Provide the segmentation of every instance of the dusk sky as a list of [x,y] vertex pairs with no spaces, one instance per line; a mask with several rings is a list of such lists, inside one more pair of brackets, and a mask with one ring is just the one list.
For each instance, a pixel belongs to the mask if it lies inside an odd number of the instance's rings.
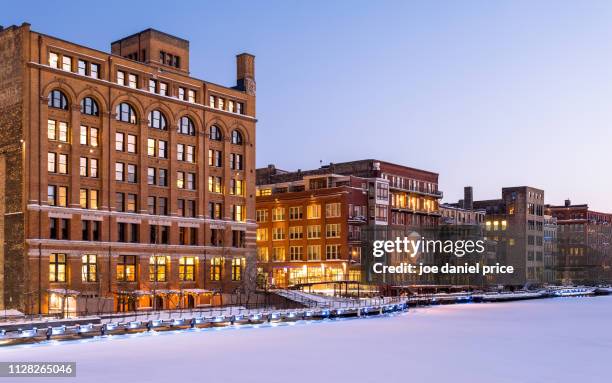
[[499,198],[502,186],[529,185],[545,189],[547,203],[560,204],[568,197],[575,203],[588,203],[594,209],[612,213],[612,21],[612,1],[337,1],[245,1],[149,2],[150,6],[132,5],[129,1],[41,2],[14,1],[3,4],[0,25],[32,23],[32,29],[109,52],[111,41],[151,27],[191,40],[191,75],[227,86],[235,85],[235,54],[245,51],[256,54],[257,108],[257,166],[273,163],[286,170],[315,168],[324,163],[373,158],[438,172],[445,202],[460,199],[464,185],[473,185],[476,199]]

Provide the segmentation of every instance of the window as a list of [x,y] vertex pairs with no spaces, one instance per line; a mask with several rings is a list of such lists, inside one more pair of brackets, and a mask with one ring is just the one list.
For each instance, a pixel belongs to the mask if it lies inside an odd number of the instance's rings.
[[193,103],[197,102],[196,101],[196,93],[195,91],[190,89],[189,91],[188,89],[188,102]]
[[272,209],[272,221],[283,221],[285,218],[285,208],[283,207],[277,207]]
[[149,83],[148,87],[149,92],[154,93],[156,93],[157,85],[157,81],[153,79],[149,79]]
[[147,172],[147,181],[148,185],[155,185],[156,183],[156,169],[151,167],[148,167]]
[[54,253],[50,254],[49,263],[49,282],[66,282],[66,254],[60,254]]
[[242,230],[232,230],[232,247],[240,248],[244,248],[246,245],[246,240],[245,242],[246,236],[246,231]]
[[243,137],[241,133],[237,130],[233,130],[232,132],[231,139],[232,144],[241,145],[243,144]]
[[220,281],[221,279],[223,262],[223,258],[219,257],[215,257],[211,259],[210,266],[210,280],[213,281]]
[[178,87],[178,98],[181,100],[185,100],[185,88],[181,87]]
[[167,158],[167,150],[168,144],[167,146],[167,141],[162,140],[158,140],[158,153],[157,153],[159,158]]
[[211,140],[220,141],[222,140],[222,135],[221,130],[218,126],[214,125],[213,124],[210,128],[210,138]]
[[180,161],[185,161],[185,145],[183,144],[177,144],[177,160]]
[[309,225],[307,229],[307,238],[310,239],[316,239],[321,238],[321,226],[319,225]]
[[148,138],[147,141],[147,155],[150,156],[155,156],[156,154],[156,148],[155,139],[151,138]]
[[90,77],[98,79],[99,78],[100,66],[99,64],[91,63],[90,66]]
[[289,228],[289,239],[292,240],[296,240],[303,239],[303,226],[292,226],[290,227]]
[[232,205],[231,214],[231,216],[234,221],[243,222],[246,220],[245,208],[241,205]]
[[88,145],[96,148],[99,144],[98,138],[99,139],[98,128],[89,127],[81,125],[80,130],[80,144],[84,145]]
[[125,141],[125,135],[126,134],[117,132],[115,138],[115,149],[118,151],[124,151],[125,149],[125,144],[124,139]]
[[116,270],[116,277],[117,281],[126,282],[135,282],[136,262],[136,257],[133,255],[119,255]]
[[168,207],[167,198],[165,197],[158,197],[158,208],[157,213],[160,215],[168,215]]
[[82,256],[82,282],[95,282],[97,279],[97,272],[96,255],[90,254]]
[[48,204],[51,206],[56,206],[67,207],[67,187],[62,186],[48,185]]
[[117,83],[124,86],[126,85],[125,82],[125,72],[121,71],[117,71]]
[[216,103],[215,100],[215,96],[210,95],[209,98],[209,107],[214,108]]
[[166,186],[168,185],[167,176],[167,169],[158,169],[158,186]]
[[154,282],[166,282],[166,257],[162,256],[151,256],[149,260],[149,281]]
[[82,75],[86,75],[87,67],[87,62],[83,60],[79,59],[78,62],[78,68],[77,70],[78,74]]
[[239,102],[237,102],[236,107],[236,113],[240,114],[244,114],[244,107],[243,103]]
[[190,145],[186,145],[186,150],[185,161],[190,163],[194,163],[195,161],[195,147]]
[[289,219],[292,220],[299,220],[303,219],[303,210],[302,206],[296,206],[294,207],[290,207],[289,210]]
[[128,164],[127,167],[127,182],[132,183],[136,183],[137,181],[137,169],[136,165],[132,164]]
[[341,204],[339,203],[330,203],[326,204],[326,218],[333,218],[340,217],[341,213]]
[[273,228],[272,229],[272,239],[276,241],[277,240],[284,240],[285,238],[285,232],[283,227],[275,227]]
[[128,87],[136,89],[138,86],[138,79],[137,75],[133,74],[128,74]]
[[243,258],[233,258],[232,261],[232,266],[231,275],[232,281],[238,281],[242,280],[242,274],[245,261],[245,259]]
[[222,98],[218,98],[218,106],[217,104],[218,109],[219,109],[223,110],[224,108],[224,101],[226,101]]
[[127,136],[128,139],[127,150],[128,153],[136,153],[137,151],[137,136],[129,134]]
[[191,190],[195,190],[195,173],[187,173],[186,176],[186,189]]
[[72,71],[72,58],[69,56],[64,56],[66,55],[62,56],[62,70],[67,71]]
[[268,218],[268,210],[262,209],[260,209],[256,211],[256,222],[266,222]]
[[159,94],[163,96],[166,96],[167,94],[168,84],[163,82],[160,82],[159,85]]
[[85,97],[81,102],[81,113],[88,115],[97,116],[99,116],[99,108],[97,103],[93,98],[89,97]]
[[192,121],[189,117],[185,116],[183,116],[179,121],[178,129],[178,133],[188,135],[195,136],[195,129],[194,125]]
[[68,142],[68,126],[66,122],[60,122],[53,120],[48,120],[47,133],[49,140],[55,140],[64,142]]
[[285,248],[283,247],[274,247],[273,250],[273,261],[276,262],[284,262],[286,259]]
[[290,260],[293,261],[300,261],[302,260],[303,248],[302,246],[290,246]]
[[208,152],[209,154],[209,160],[208,162],[209,166],[220,167],[222,167],[222,152],[218,150],[211,149],[210,148]]
[[177,172],[177,187],[181,189],[184,189],[185,187],[185,172],[179,172],[181,171]]
[[98,190],[81,188],[79,193],[80,199],[80,207],[84,209],[98,209]]
[[120,212],[124,212],[125,210],[125,197],[124,193],[118,192],[117,191],[115,200],[116,210]]
[[228,102],[228,111],[233,113],[234,111],[235,113],[234,106],[234,101],[230,100]]
[[52,152],[49,152],[48,155],[48,172],[52,173],[56,173],[57,171],[57,154]]
[[321,260],[321,246],[319,245],[309,245],[307,248],[307,257],[308,261],[317,261]]
[[67,174],[68,172],[68,156],[65,154],[58,154],[57,157],[57,173],[62,174]]
[[136,124],[137,122],[136,114],[132,106],[126,103],[120,103],[116,108],[116,120],[132,124]]
[[339,259],[340,247],[340,245],[326,245],[326,259],[329,260],[334,260]]
[[135,213],[137,210],[137,196],[134,194],[129,193],[127,196],[126,211],[129,212]]
[[243,170],[243,154],[231,153],[230,156],[230,169],[235,170]]
[[320,219],[321,217],[321,205],[309,205],[307,208],[307,219]]
[[212,219],[222,219],[223,212],[222,203],[214,202],[209,202],[209,217]]
[[53,90],[49,93],[48,100],[48,105],[49,107],[61,109],[66,110],[68,109],[68,105],[67,98],[64,93],[59,90]]
[[59,56],[57,53],[49,52],[49,66],[53,68],[59,68]]
[[232,179],[230,181],[231,185],[230,186],[230,194],[232,195],[243,196],[244,188],[243,186],[244,184],[242,180]]
[[117,162],[116,164],[115,162],[115,180],[118,181],[124,181],[125,179],[124,173],[125,171],[125,165],[126,164]]
[[257,228],[256,231],[256,240],[259,241],[268,241],[268,229],[266,228]]
[[167,121],[164,114],[158,110],[154,110],[149,113],[148,124],[149,122],[149,127],[162,130],[166,130],[167,128]]
[[329,238],[339,238],[340,236],[340,224],[327,224],[326,227],[326,237]]
[[179,257],[179,281],[195,281],[195,257]]
[[265,263],[269,262],[269,249],[266,247],[258,247],[257,250],[257,261],[260,262]]
[[209,176],[208,181],[208,188],[209,192],[220,193],[222,193],[222,181],[221,177],[217,176]]

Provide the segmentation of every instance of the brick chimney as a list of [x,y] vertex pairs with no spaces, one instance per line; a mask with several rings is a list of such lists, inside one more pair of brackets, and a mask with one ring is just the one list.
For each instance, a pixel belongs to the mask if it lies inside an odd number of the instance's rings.
[[247,53],[242,53],[236,56],[237,72],[237,88],[241,90],[246,92],[251,95],[255,95],[256,88],[255,85],[255,56],[251,54]]

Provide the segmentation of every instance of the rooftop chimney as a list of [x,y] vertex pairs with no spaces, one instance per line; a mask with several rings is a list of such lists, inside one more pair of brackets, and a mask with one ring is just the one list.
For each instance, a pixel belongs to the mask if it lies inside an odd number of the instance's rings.
[[565,206],[567,207],[571,206],[571,201],[569,198],[565,200]]
[[463,208],[469,210],[473,210],[473,188],[470,186],[466,186],[465,188],[464,186],[464,191]]
[[250,95],[255,95],[256,88],[255,85],[255,56],[251,54],[247,53],[242,53],[236,56],[237,70],[237,88],[248,93]]

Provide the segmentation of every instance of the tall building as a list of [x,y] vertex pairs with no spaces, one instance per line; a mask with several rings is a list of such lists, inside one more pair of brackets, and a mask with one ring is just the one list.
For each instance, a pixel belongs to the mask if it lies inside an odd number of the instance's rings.
[[584,283],[589,284],[606,282],[612,280],[612,214],[598,212],[591,210],[587,204],[572,204],[568,198],[563,205],[547,206],[547,213],[556,219],[557,225],[558,251],[555,269],[561,283],[572,284],[579,284]]
[[550,215],[550,210],[546,207],[545,209],[544,222],[544,234],[543,238],[544,244],[544,281],[549,284],[556,284],[560,283],[559,263],[558,242],[558,229],[557,218]]
[[306,285],[329,289],[333,282],[362,280],[362,253],[365,248],[366,237],[365,232],[375,229],[437,227],[439,222],[438,200],[443,196],[438,189],[438,174],[377,160],[370,159],[341,163],[330,164],[314,170],[289,172],[278,169],[273,165],[257,170],[257,224],[258,270],[263,282],[280,287]]
[[543,282],[544,262],[543,258],[544,248],[543,239],[544,217],[544,190],[526,186],[502,188],[502,198],[493,200],[473,201],[474,209],[486,209],[485,228],[485,233],[488,239],[496,242],[496,261],[505,266],[513,266],[515,273],[501,275],[493,282],[506,285],[519,286],[529,283],[539,283]]
[[231,88],[189,77],[189,41],[150,28],[114,42],[110,54],[30,30],[29,23],[0,30],[0,236],[5,245],[0,250],[0,305],[33,313],[60,313],[189,307],[211,303],[213,293],[251,287],[255,280],[255,101],[254,56],[244,53],[237,56],[237,84]]

